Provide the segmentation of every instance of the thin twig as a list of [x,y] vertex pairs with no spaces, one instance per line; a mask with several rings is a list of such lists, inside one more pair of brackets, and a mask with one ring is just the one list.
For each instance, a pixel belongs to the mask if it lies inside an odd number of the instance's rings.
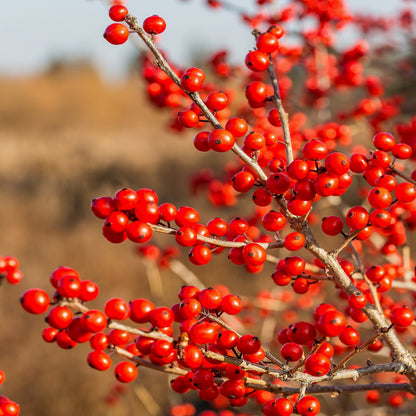
[[270,63],[267,69],[268,75],[272,84],[274,94],[272,98],[273,103],[278,112],[283,132],[284,142],[286,154],[287,164],[288,165],[294,160],[293,151],[289,126],[289,117],[283,106],[278,83],[272,59],[270,55]]

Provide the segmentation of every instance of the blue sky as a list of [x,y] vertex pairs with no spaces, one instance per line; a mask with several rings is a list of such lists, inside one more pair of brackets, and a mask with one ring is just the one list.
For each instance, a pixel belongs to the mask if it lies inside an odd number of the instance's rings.
[[[106,78],[113,79],[123,75],[128,62],[132,59],[136,47],[132,42],[119,46],[113,46],[104,41],[102,34],[106,26],[110,23],[105,2],[101,0],[12,0],[3,3],[0,18],[0,48],[2,55],[0,62],[0,74],[17,75],[29,74],[45,69],[52,59],[66,59],[89,58],[100,70]],[[252,44],[252,37],[247,29],[234,14],[226,11],[208,11],[204,4],[204,0],[128,0],[129,10],[141,20],[150,15],[159,14],[164,17],[168,26],[161,43],[175,62],[190,63],[194,53],[201,50],[201,41],[204,45],[202,51],[212,51],[219,48],[226,48],[234,51],[233,59],[240,59]],[[353,10],[374,11],[378,13],[391,14],[396,10],[401,0],[346,0]],[[254,0],[228,0],[248,8],[252,7]]]

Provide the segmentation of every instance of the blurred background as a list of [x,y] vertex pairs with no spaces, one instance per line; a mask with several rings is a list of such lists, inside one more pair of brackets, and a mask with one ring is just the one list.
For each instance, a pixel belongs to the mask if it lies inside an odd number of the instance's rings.
[[[150,106],[145,97],[143,84],[138,75],[137,49],[132,41],[116,48],[103,40],[102,34],[109,21],[106,4],[97,0],[50,1],[46,0],[15,0],[2,5],[0,17],[0,92],[0,231],[0,255],[13,255],[19,259],[24,278],[19,286],[11,286],[5,283],[0,288],[1,339],[0,346],[0,368],[6,372],[7,381],[1,388],[1,393],[20,403],[23,416],[35,416],[165,414],[166,405],[183,399],[166,393],[167,377],[140,368],[137,386],[122,394],[119,403],[110,406],[107,399],[115,387],[112,372],[100,373],[89,368],[86,363],[89,346],[81,345],[69,352],[42,342],[41,332],[45,325],[40,317],[30,316],[21,309],[18,300],[22,292],[31,287],[42,287],[52,294],[49,279],[51,271],[62,264],[77,269],[83,279],[90,279],[99,283],[102,294],[91,306],[101,308],[109,297],[133,298],[150,296],[146,270],[130,243],[112,245],[101,236],[101,222],[90,213],[90,199],[112,194],[123,187],[156,189],[162,202],[196,206],[202,211],[203,221],[209,220],[206,199],[189,196],[187,178],[201,166],[217,166],[225,161],[194,151],[191,144],[193,132],[178,136],[167,128],[167,114]],[[175,63],[185,66],[219,48],[230,49],[232,61],[239,62],[252,44],[251,32],[232,12],[208,10],[200,0],[178,1],[167,0],[143,1],[131,0],[129,9],[141,19],[158,13],[167,20],[168,28],[160,41]],[[264,281],[228,264],[222,271],[232,278],[230,286],[244,296],[266,287]],[[398,6],[399,0],[348,0],[351,9],[388,15]],[[154,300],[157,306],[176,303],[176,293],[182,282],[168,271],[163,277],[163,298]],[[199,269],[190,266],[208,286],[217,281],[221,259],[215,257],[210,267]],[[214,215],[228,218],[231,212],[221,207]],[[241,0],[238,4],[250,10],[253,1]],[[350,33],[344,42],[352,42],[355,33]],[[157,241],[168,243],[170,238],[162,236]],[[154,378],[149,389],[149,376]]]

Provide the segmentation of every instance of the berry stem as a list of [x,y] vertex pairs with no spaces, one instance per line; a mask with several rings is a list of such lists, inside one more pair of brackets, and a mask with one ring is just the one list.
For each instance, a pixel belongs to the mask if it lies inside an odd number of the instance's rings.
[[272,101],[276,109],[277,109],[282,127],[287,161],[287,166],[294,160],[293,151],[289,126],[289,117],[283,106],[278,83],[272,59],[270,55],[270,63],[267,69],[268,75],[272,84],[273,89],[274,93],[272,97]]

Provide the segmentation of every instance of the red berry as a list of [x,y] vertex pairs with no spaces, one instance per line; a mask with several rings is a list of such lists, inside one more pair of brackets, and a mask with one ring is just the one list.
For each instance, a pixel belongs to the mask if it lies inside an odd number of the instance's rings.
[[265,32],[258,37],[256,41],[256,45],[258,50],[265,53],[273,53],[277,51],[279,47],[279,45],[278,38],[271,33],[267,32]]
[[200,245],[198,245],[194,246],[189,253],[189,258],[192,263],[196,265],[205,265],[211,260],[212,254],[210,250],[207,246],[198,244]]
[[246,263],[250,265],[257,266],[264,264],[266,260],[267,253],[263,247],[256,243],[250,243],[246,245],[245,245],[242,252],[243,258]]
[[98,351],[96,350],[91,352],[90,352],[87,357],[87,361],[90,367],[100,371],[104,371],[110,368],[111,366],[111,359],[107,354],[102,351]]
[[198,298],[202,306],[207,309],[215,309],[219,307],[221,305],[222,299],[220,292],[213,288],[208,288],[201,291],[200,292]]
[[279,25],[274,25],[270,27],[268,27],[270,28],[266,31],[272,34],[278,39],[279,39],[284,35],[284,31],[282,27]]
[[287,234],[285,238],[283,243],[285,248],[291,251],[295,251],[300,249],[304,246],[305,242],[305,238],[301,233],[297,232],[292,232],[288,234]]
[[72,310],[65,306],[55,306],[54,308],[50,309],[48,314],[45,319],[48,324],[52,327],[58,329],[63,329],[70,325],[73,318],[73,314]]
[[221,309],[226,313],[230,315],[235,315],[239,313],[242,309],[243,305],[241,300],[239,296],[229,294],[229,295],[224,296],[222,299],[221,305]]
[[388,151],[392,150],[392,149],[396,143],[395,139],[392,135],[388,133],[383,132],[381,133],[377,133],[373,138],[373,143],[376,148],[384,151]]
[[240,352],[244,354],[253,354],[257,352],[261,347],[261,342],[259,338],[255,336],[247,334],[240,337],[237,342],[237,347]]
[[227,96],[224,92],[220,91],[215,91],[211,93],[210,93],[207,98],[206,100],[206,104],[210,110],[216,111],[220,111],[226,108],[228,104],[229,100]]
[[328,235],[334,236],[339,234],[343,231],[344,223],[340,217],[336,216],[331,216],[327,217],[323,217],[321,226],[324,233]]
[[411,309],[405,306],[401,306],[391,310],[390,315],[390,319],[393,324],[400,327],[406,327],[412,324],[414,320],[414,315]]
[[108,320],[103,312],[99,310],[90,310],[85,312],[81,318],[80,323],[81,326],[84,331],[93,332],[93,333],[100,332],[107,327]]
[[309,356],[305,361],[305,369],[308,374],[315,376],[322,376],[328,373],[331,367],[331,363],[329,359],[326,355],[320,353],[316,353]]
[[319,331],[325,336],[332,337],[340,335],[346,327],[346,320],[343,314],[336,310],[330,310],[323,314],[319,319],[318,323],[319,327]]
[[129,32],[127,27],[122,24],[118,23],[114,23],[110,25],[109,25],[106,29],[103,36],[109,43],[116,45],[122,44],[126,42],[129,36]]
[[109,319],[124,320],[128,318],[130,314],[130,310],[129,306],[125,300],[118,298],[111,298],[106,302],[104,310],[106,315]]
[[305,158],[309,160],[320,160],[325,158],[328,153],[328,149],[325,143],[315,139],[312,139],[312,140],[306,143],[303,147],[302,152]]
[[290,185],[290,180],[288,176],[282,173],[275,173],[267,179],[266,186],[267,184],[267,189],[271,192],[275,194],[283,194],[289,189]]
[[346,222],[349,227],[353,229],[361,229],[367,226],[368,225],[369,217],[368,211],[364,208],[360,206],[355,206],[350,209],[347,213],[346,218]]
[[270,63],[269,59],[269,55],[265,53],[258,50],[257,50],[249,52],[246,56],[245,61],[246,66],[253,71],[258,72],[259,72],[263,71],[267,69]]
[[335,175],[340,176],[349,171],[350,164],[349,160],[347,156],[339,152],[333,152],[326,157],[325,162],[325,167],[327,171]]
[[229,119],[226,124],[225,129],[229,131],[234,137],[240,137],[244,136],[247,132],[248,128],[247,122],[241,117],[236,117]]
[[216,129],[210,133],[207,140],[209,145],[212,150],[219,152],[225,152],[230,150],[234,145],[235,140],[233,135],[227,130],[223,129]]
[[158,307],[151,312],[150,316],[150,320],[151,324],[155,327],[162,328],[170,326],[173,323],[174,319],[174,315],[173,313],[169,308],[165,307]]
[[166,23],[163,18],[160,17],[160,16],[154,15],[145,19],[143,23],[143,28],[147,33],[152,34],[159,34],[163,32],[166,28]]
[[287,361],[297,361],[301,359],[303,355],[303,351],[302,347],[298,344],[294,342],[288,342],[281,346],[280,352],[281,356]]
[[118,22],[123,21],[128,13],[128,12],[127,8],[121,5],[113,5],[109,10],[109,17],[114,21]]
[[340,340],[343,344],[353,346],[351,345],[355,345],[359,344],[360,336],[357,330],[350,326],[346,326],[346,327],[343,332],[338,336]]
[[49,307],[50,303],[49,296],[44,290],[40,289],[33,288],[25,291],[20,299],[21,304],[24,309],[28,312],[34,314],[41,314],[47,311]]
[[303,397],[297,402],[296,406],[296,410],[299,415],[304,416],[313,416],[319,413],[320,409],[320,403],[318,399],[317,399],[313,396],[308,396],[308,395]]
[[195,92],[201,89],[205,76],[201,70],[201,73],[187,71],[182,75],[181,80],[181,85],[184,90],[190,92]]
[[125,383],[128,383],[133,381],[137,378],[138,372],[137,368],[132,362],[128,361],[121,361],[123,362],[118,363],[114,370],[114,373],[118,381]]

